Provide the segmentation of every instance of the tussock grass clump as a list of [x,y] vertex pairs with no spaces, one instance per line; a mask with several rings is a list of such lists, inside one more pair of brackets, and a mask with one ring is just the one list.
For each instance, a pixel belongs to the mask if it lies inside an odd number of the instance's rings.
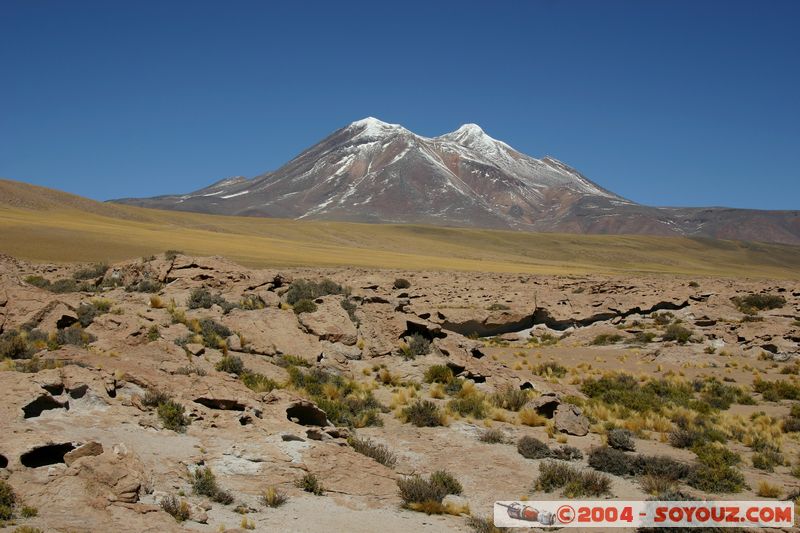
[[761,310],[781,309],[786,303],[784,296],[769,294],[756,294],[752,293],[744,296],[737,296],[731,299],[738,310],[745,314],[751,315],[756,313]]
[[611,481],[607,475],[591,470],[585,470],[559,461],[545,461],[539,464],[539,475],[535,484],[535,489],[547,492],[552,492],[557,489],[561,489],[564,495],[571,498],[594,496],[601,496],[610,493]]
[[15,508],[17,504],[17,497],[12,487],[4,480],[0,480],[0,520],[9,520],[13,518]]
[[495,428],[483,431],[480,435],[478,439],[482,442],[492,444],[504,444],[508,441],[508,437],[502,430]]
[[205,496],[218,503],[225,505],[233,503],[234,499],[233,495],[229,492],[221,488],[218,484],[215,475],[210,468],[204,467],[199,467],[193,473],[191,477],[192,488],[195,494]]
[[520,424],[532,427],[538,427],[546,425],[548,420],[544,415],[540,415],[535,409],[521,409],[518,413],[518,420]]
[[596,346],[609,345],[617,343],[622,341],[623,337],[618,334],[599,334],[592,340],[591,344]]
[[617,428],[610,430],[607,434],[607,442],[609,447],[619,450],[628,451],[635,451],[635,443],[632,432],[626,429]]
[[427,383],[437,383],[446,384],[451,382],[454,378],[453,372],[447,365],[432,365],[424,372],[424,381]]
[[529,398],[529,394],[527,390],[523,390],[510,384],[506,384],[495,391],[491,398],[492,403],[498,407],[512,411],[518,412],[527,402]]
[[218,371],[241,376],[245,369],[244,364],[240,357],[233,355],[228,355],[223,357],[216,363],[215,368]]
[[640,486],[645,493],[652,495],[657,495],[676,490],[677,482],[673,479],[667,477],[655,475],[644,475],[639,480]]
[[160,337],[160,331],[158,325],[154,324],[148,330],[146,336],[149,342],[157,341]]
[[403,503],[403,507],[431,514],[441,514],[450,511],[441,503],[448,494],[461,494],[463,489],[459,481],[447,471],[440,470],[435,472],[427,479],[416,474],[397,480],[398,487]]
[[645,331],[641,331],[636,333],[635,333],[633,338],[633,342],[637,344],[647,344],[652,343],[656,336],[655,332]]
[[160,404],[165,403],[171,399],[167,393],[153,389],[146,391],[142,399],[142,404],[147,407],[156,407]]
[[276,508],[285,504],[288,500],[288,496],[283,492],[274,487],[268,487],[261,496],[261,503],[266,506],[272,508]]
[[176,432],[184,432],[186,427],[191,423],[190,419],[185,416],[185,408],[180,404],[171,399],[158,404],[157,410],[157,414],[165,429],[172,430]]
[[468,527],[475,533],[501,533],[502,530],[498,528],[494,525],[494,516],[482,517],[470,516],[467,520]]
[[0,359],[26,359],[32,356],[33,352],[27,341],[25,336],[16,330],[8,330],[0,335]]
[[323,296],[330,295],[348,295],[349,290],[329,279],[326,278],[318,282],[316,282],[300,279],[293,281],[285,295],[286,302],[293,306],[302,300],[308,300],[312,301]]
[[500,303],[494,303],[490,305],[486,308],[486,309],[490,311],[495,311],[510,310],[510,308],[508,305]]
[[419,399],[402,410],[402,415],[406,422],[410,423],[418,427],[432,427],[444,425],[444,417],[439,408],[436,404],[428,400],[419,400]]
[[190,516],[189,504],[184,500],[180,500],[173,495],[168,495],[161,500],[160,507],[174,518],[178,522],[185,522]]
[[477,419],[482,419],[486,417],[487,413],[487,407],[484,395],[474,392],[464,394],[463,388],[458,397],[454,398],[448,402],[447,406],[449,410],[462,416],[470,416]]
[[292,310],[297,314],[308,313],[312,313],[317,311],[317,306],[312,300],[308,299],[300,299],[292,306]]
[[781,497],[783,493],[783,488],[779,485],[772,484],[763,480],[758,483],[756,494],[760,497],[771,498],[777,499]]
[[347,442],[355,451],[373,459],[379,463],[392,469],[396,465],[397,459],[396,455],[388,449],[385,445],[376,443],[369,438],[350,437]]
[[319,496],[324,494],[325,490],[320,481],[315,474],[307,471],[295,484],[304,491]]
[[537,365],[532,368],[532,372],[537,375],[545,377],[552,377],[561,378],[565,377],[568,371],[567,368],[554,361],[548,361]]
[[177,257],[178,255],[182,255],[185,253],[181,250],[177,250],[171,249],[164,252],[164,256],[166,260],[170,261],[174,261]]

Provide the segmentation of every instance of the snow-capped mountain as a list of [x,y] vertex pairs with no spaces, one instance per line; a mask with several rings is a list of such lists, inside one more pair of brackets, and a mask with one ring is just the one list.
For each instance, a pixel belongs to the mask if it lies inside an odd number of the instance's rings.
[[[369,117],[338,130],[276,170],[250,179],[242,177],[228,178],[190,194],[116,201],[139,206],[223,214],[390,223],[412,223],[590,233],[638,233],[664,235],[691,235],[800,244],[800,217],[797,212],[771,212],[715,208],[703,209],[671,209],[642,206],[602,188],[566,164],[549,157],[535,159],[490,136],[475,124],[465,124],[452,133],[430,138],[417,135],[403,127]],[[748,226],[747,221],[758,221],[755,227]]]

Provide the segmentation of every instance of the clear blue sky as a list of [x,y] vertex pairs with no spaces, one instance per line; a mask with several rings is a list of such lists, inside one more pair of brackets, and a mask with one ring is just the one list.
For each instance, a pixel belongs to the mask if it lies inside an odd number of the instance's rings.
[[36,183],[100,199],[190,191],[231,175],[252,176],[277,167],[339,127],[370,115],[432,137],[469,122],[478,123],[490,134],[533,156],[555,156],[604,186],[634,200],[655,205],[724,205],[742,207],[800,209],[800,1],[640,1],[376,2],[151,1],[117,2],[2,0],[0,8],[0,176]]

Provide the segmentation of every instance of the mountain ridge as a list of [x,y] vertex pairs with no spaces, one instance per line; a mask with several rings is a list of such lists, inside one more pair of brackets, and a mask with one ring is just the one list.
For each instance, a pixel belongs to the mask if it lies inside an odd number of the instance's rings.
[[250,178],[227,178],[188,194],[111,200],[122,204],[218,214],[381,223],[409,223],[566,233],[676,235],[795,244],[800,244],[800,211],[765,211],[714,207],[702,208],[652,207],[635,203],[597,184],[567,164],[549,156],[539,159],[526,155],[504,142],[490,137],[478,124],[466,123],[454,131],[435,137],[420,136],[398,124],[390,124],[369,116],[337,130],[275,170]]

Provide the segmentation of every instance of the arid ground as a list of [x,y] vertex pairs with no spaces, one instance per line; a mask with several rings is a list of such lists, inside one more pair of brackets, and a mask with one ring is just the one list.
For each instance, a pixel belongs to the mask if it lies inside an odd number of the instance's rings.
[[223,258],[188,255],[176,251],[106,264],[32,263],[6,255],[0,259],[0,388],[3,431],[0,437],[0,477],[7,497],[0,509],[10,532],[22,524],[48,531],[149,531],[247,529],[270,531],[375,531],[492,531],[485,520],[495,500],[582,498],[796,498],[800,489],[800,362],[800,283],[787,268],[778,279],[665,274],[456,272],[431,269],[398,270],[369,267],[248,268]]

